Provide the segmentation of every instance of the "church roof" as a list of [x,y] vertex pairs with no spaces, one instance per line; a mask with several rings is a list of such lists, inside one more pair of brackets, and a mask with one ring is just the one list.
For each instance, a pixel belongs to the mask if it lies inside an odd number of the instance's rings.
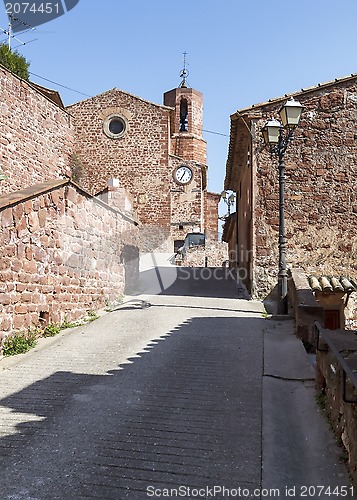
[[130,93],[114,87],[114,88],[108,90],[100,94],[98,94],[87,99],[81,100],[66,107],[68,108],[72,108],[70,107],[75,106],[84,102],[92,100],[110,93],[116,92],[127,95],[128,96],[139,101],[149,105],[154,106],[158,108],[170,111],[174,110],[173,109],[173,108],[161,104],[157,104]]

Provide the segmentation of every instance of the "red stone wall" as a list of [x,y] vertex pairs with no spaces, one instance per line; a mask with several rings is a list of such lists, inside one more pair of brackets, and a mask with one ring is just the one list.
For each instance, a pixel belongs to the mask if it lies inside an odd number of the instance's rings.
[[353,292],[349,297],[347,305],[345,309],[346,328],[349,329],[356,330],[357,332],[357,292]]
[[205,233],[210,240],[214,241],[218,241],[218,206],[220,199],[220,194],[205,191],[204,196],[204,213],[205,229]]
[[173,134],[171,142],[172,146],[171,150],[174,155],[193,160],[197,161],[204,164],[206,163],[206,142],[191,135],[184,132],[180,134]]
[[[357,83],[355,78],[320,90],[300,94],[296,97],[305,107],[300,125],[296,131],[295,139],[288,147],[286,155],[286,181],[285,185],[286,205],[287,262],[290,267],[302,267],[306,273],[347,275],[357,280],[357,165],[357,155],[355,130],[357,122]],[[254,200],[256,222],[255,227],[255,267],[256,293],[264,297],[275,284],[278,264],[278,229],[279,219],[277,158],[272,159],[263,144],[260,131],[269,116],[275,116],[282,103],[263,107],[263,117],[255,122],[256,141],[254,143],[253,160],[256,171],[256,190]]]
[[6,174],[7,179],[0,182],[0,194],[8,193],[25,188],[48,179],[56,179],[71,175],[70,161],[73,144],[73,130],[69,115],[62,109],[33,88],[30,84],[16,77],[0,65],[0,98],[1,102],[0,123],[0,153],[1,161],[0,170]]
[[0,249],[2,256],[0,268],[0,335],[24,331],[39,324],[39,316],[47,317],[50,322],[60,323],[66,318],[71,321],[85,315],[88,310],[95,310],[116,299],[123,293],[125,285],[130,286],[136,278],[138,270],[137,228],[133,221],[116,210],[80,191],[72,184],[65,181],[60,185],[54,186],[51,182],[22,194],[18,192],[18,201],[8,204],[9,200],[6,196],[0,197]]
[[225,267],[228,262],[228,244],[221,242],[209,242],[203,247],[194,247],[187,250],[185,257],[183,261],[178,264],[189,267]]
[[[347,463],[351,477],[356,487],[357,485],[357,404],[344,402],[342,393],[343,381],[343,369],[334,354],[323,341],[322,342],[322,348],[327,347],[327,350],[317,352],[317,378],[318,388],[322,390],[326,398],[325,405],[327,414],[332,427],[339,441],[345,447],[348,457]],[[347,377],[346,392],[348,399],[355,402],[357,399],[357,390]],[[350,350],[351,358],[357,352]]]

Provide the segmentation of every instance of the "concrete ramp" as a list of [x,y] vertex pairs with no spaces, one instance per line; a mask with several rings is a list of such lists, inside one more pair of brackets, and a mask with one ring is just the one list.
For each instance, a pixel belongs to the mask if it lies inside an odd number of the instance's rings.
[[175,266],[175,253],[148,253],[140,255],[140,269],[139,267],[140,273],[156,267],[170,267]]
[[263,388],[262,482],[262,487],[269,490],[275,488],[280,492],[280,496],[299,498],[306,496],[314,498],[331,498],[328,491],[343,491],[343,487],[348,487],[346,467],[338,460],[342,452],[336,444],[333,434],[330,430],[325,416],[316,404],[315,374],[302,343],[294,334],[294,325],[292,321],[280,320],[268,320],[264,335],[264,365]]

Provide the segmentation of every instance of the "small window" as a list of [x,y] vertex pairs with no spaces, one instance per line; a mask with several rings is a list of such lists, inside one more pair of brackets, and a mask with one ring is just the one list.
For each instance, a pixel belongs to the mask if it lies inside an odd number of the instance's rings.
[[124,136],[127,129],[127,123],[125,119],[121,116],[115,115],[111,115],[104,120],[103,127],[104,133],[109,137],[113,139],[117,139]]
[[184,242],[184,240],[175,240],[174,243],[174,253],[177,253],[182,246],[183,248]]
[[180,132],[187,132],[188,130],[188,103],[186,99],[182,98],[180,104]]
[[109,124],[109,129],[112,134],[116,135],[120,134],[124,131],[125,127],[125,126],[124,122],[120,119],[116,118],[116,119],[111,120]]

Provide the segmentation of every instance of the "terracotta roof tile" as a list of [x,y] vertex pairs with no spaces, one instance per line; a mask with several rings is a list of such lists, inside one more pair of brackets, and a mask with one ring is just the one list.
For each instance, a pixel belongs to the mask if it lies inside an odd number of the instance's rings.
[[314,292],[318,291],[319,292],[331,293],[335,292],[346,293],[350,294],[351,293],[357,291],[357,285],[352,281],[354,280],[344,277],[339,278],[335,277],[322,276],[318,277],[314,276],[309,276],[309,283],[311,288]]

